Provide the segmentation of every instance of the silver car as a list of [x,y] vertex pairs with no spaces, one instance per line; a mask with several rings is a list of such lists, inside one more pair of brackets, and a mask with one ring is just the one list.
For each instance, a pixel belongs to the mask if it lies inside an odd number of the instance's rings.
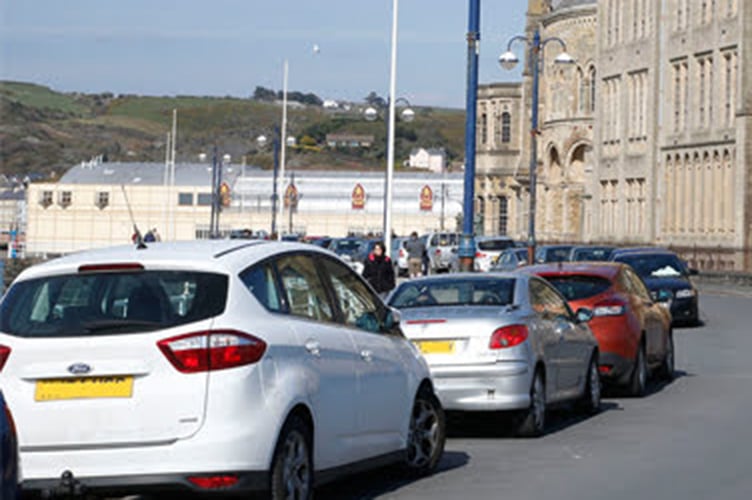
[[419,278],[402,283],[389,297],[388,303],[401,311],[403,332],[422,352],[428,362],[439,398],[446,410],[482,411],[519,410],[518,434],[536,437],[544,432],[546,407],[551,404],[574,400],[585,412],[596,413],[600,405],[600,383],[598,369],[598,344],[587,324],[593,313],[586,308],[573,313],[560,293],[543,279],[516,273],[485,274],[460,273],[437,277]]

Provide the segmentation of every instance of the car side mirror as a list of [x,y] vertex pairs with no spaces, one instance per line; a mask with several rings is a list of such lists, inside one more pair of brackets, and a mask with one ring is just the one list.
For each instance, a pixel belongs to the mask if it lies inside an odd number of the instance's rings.
[[578,323],[586,323],[593,319],[594,315],[593,311],[588,308],[582,307],[577,310],[575,314],[576,319]]
[[386,331],[390,331],[401,324],[401,313],[396,309],[389,307],[387,310],[386,316],[384,320],[384,327]]

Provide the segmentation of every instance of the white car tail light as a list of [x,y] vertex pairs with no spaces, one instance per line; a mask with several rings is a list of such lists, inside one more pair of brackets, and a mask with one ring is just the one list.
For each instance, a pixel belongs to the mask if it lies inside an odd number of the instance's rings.
[[157,343],[158,347],[177,370],[183,373],[192,373],[221,370],[255,363],[261,359],[267,346],[264,341],[248,334],[232,330],[218,330],[193,333],[174,337],[162,340]]
[[0,345],[0,370],[1,372],[4,366],[4,365],[8,358],[10,354],[11,350],[8,346]]

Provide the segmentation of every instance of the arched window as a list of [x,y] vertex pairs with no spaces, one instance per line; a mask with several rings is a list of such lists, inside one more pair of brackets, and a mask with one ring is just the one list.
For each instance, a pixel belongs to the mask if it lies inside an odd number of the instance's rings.
[[509,143],[511,140],[511,117],[510,113],[505,111],[501,115],[501,143]]
[[594,67],[591,67],[589,70],[588,80],[589,78],[589,89],[590,93],[589,100],[589,110],[591,113],[595,111],[596,89],[596,71]]
[[589,79],[585,77],[582,70],[578,68],[577,70],[578,94],[578,98],[577,109],[579,113],[582,113],[589,109],[587,102],[589,95],[588,87],[589,83]]

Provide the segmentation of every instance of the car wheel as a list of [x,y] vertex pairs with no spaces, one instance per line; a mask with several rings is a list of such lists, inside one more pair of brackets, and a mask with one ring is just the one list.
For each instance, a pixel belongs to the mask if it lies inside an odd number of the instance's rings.
[[288,420],[282,430],[276,447],[272,464],[271,485],[271,499],[311,499],[313,495],[313,472],[311,442],[311,429],[300,417],[293,415]]
[[644,345],[640,344],[634,366],[629,386],[629,395],[632,397],[640,397],[644,396],[647,388],[648,371],[645,358]]
[[601,401],[601,386],[600,377],[598,369],[598,363],[597,354],[593,353],[588,367],[586,384],[584,392],[578,406],[580,410],[584,413],[591,415],[598,413],[600,409]]
[[669,330],[668,336],[665,356],[659,372],[660,377],[664,380],[669,381],[673,380],[675,369],[675,352],[673,336],[673,332]]
[[522,437],[538,437],[544,434],[545,428],[546,400],[545,399],[545,384],[540,370],[536,370],[530,392],[530,405],[524,414],[518,428],[518,434]]
[[430,389],[422,388],[418,393],[415,400],[410,420],[405,463],[408,474],[415,476],[425,476],[435,470],[443,453],[446,436],[445,416],[440,401]]

